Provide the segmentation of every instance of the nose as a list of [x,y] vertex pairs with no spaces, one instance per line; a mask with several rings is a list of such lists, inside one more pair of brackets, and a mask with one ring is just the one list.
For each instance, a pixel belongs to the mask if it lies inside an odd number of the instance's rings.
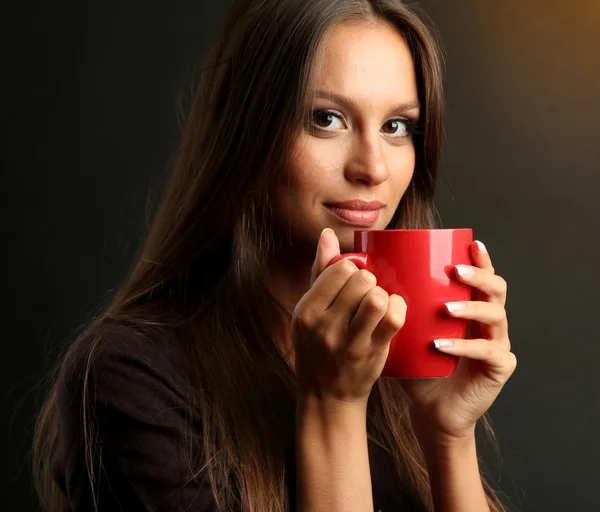
[[384,155],[380,133],[375,134],[363,134],[353,145],[351,156],[345,167],[345,176],[349,181],[365,183],[372,187],[380,184],[387,180],[389,174]]

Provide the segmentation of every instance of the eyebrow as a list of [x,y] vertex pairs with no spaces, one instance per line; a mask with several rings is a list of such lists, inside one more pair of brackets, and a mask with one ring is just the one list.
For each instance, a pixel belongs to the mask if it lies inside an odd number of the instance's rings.
[[[328,99],[337,103],[342,106],[356,110],[357,110],[356,104],[351,100],[343,96],[334,93],[329,91],[321,90],[316,91],[316,98]],[[395,111],[404,111],[416,109],[421,109],[421,103],[417,100],[397,104],[390,110]]]

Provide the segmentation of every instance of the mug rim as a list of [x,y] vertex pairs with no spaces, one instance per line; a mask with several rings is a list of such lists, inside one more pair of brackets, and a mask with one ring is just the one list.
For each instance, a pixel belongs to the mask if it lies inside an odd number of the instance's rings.
[[419,232],[460,232],[473,231],[473,228],[430,228],[432,229],[424,228],[417,228],[415,229],[385,229],[381,230],[359,229],[355,230],[355,232],[366,233],[381,233],[408,232],[412,233]]

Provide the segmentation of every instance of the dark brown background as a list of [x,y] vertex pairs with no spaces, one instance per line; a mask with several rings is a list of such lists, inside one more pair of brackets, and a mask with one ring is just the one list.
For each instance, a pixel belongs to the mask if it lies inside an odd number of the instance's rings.
[[[493,475],[521,511],[599,510],[600,468],[600,336],[599,331],[600,195],[600,1],[508,0],[487,3],[479,0],[424,0],[419,3],[437,25],[446,49],[448,124],[438,203],[445,227],[472,226],[491,251],[497,271],[509,281],[509,312],[511,336],[519,362],[518,370],[492,409],[505,461],[503,468],[491,467]],[[111,2],[3,1],[0,17],[3,62],[1,83],[3,131],[2,146],[2,267],[4,271],[3,395],[5,416],[2,510],[35,511],[29,471],[29,451],[35,411],[43,388],[38,382],[55,361],[58,348],[120,281],[137,244],[147,191],[164,170],[177,140],[176,98],[229,3],[225,1]]]

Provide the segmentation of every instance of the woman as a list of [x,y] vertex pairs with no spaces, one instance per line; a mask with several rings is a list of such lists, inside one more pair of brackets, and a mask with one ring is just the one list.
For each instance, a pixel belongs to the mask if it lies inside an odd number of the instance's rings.
[[[506,285],[495,273],[483,245],[472,244],[474,267],[457,268],[457,278],[479,290],[482,300],[449,307],[448,314],[472,320],[482,337],[438,349],[463,357],[454,377],[432,381],[379,380],[391,338],[403,326],[407,304],[378,287],[373,276],[344,261],[327,265],[342,250],[351,250],[353,230],[362,225],[373,229],[433,227],[434,184],[440,149],[443,103],[439,55],[433,37],[420,20],[397,0],[243,0],[236,2],[208,55],[166,189],[135,267],[110,304],[69,349],[40,418],[35,450],[39,492],[50,510],[189,510],[316,511],[503,510],[500,501],[479,475],[474,429],[516,367],[510,350],[505,313]],[[348,200],[377,201],[371,212],[357,212]]]

